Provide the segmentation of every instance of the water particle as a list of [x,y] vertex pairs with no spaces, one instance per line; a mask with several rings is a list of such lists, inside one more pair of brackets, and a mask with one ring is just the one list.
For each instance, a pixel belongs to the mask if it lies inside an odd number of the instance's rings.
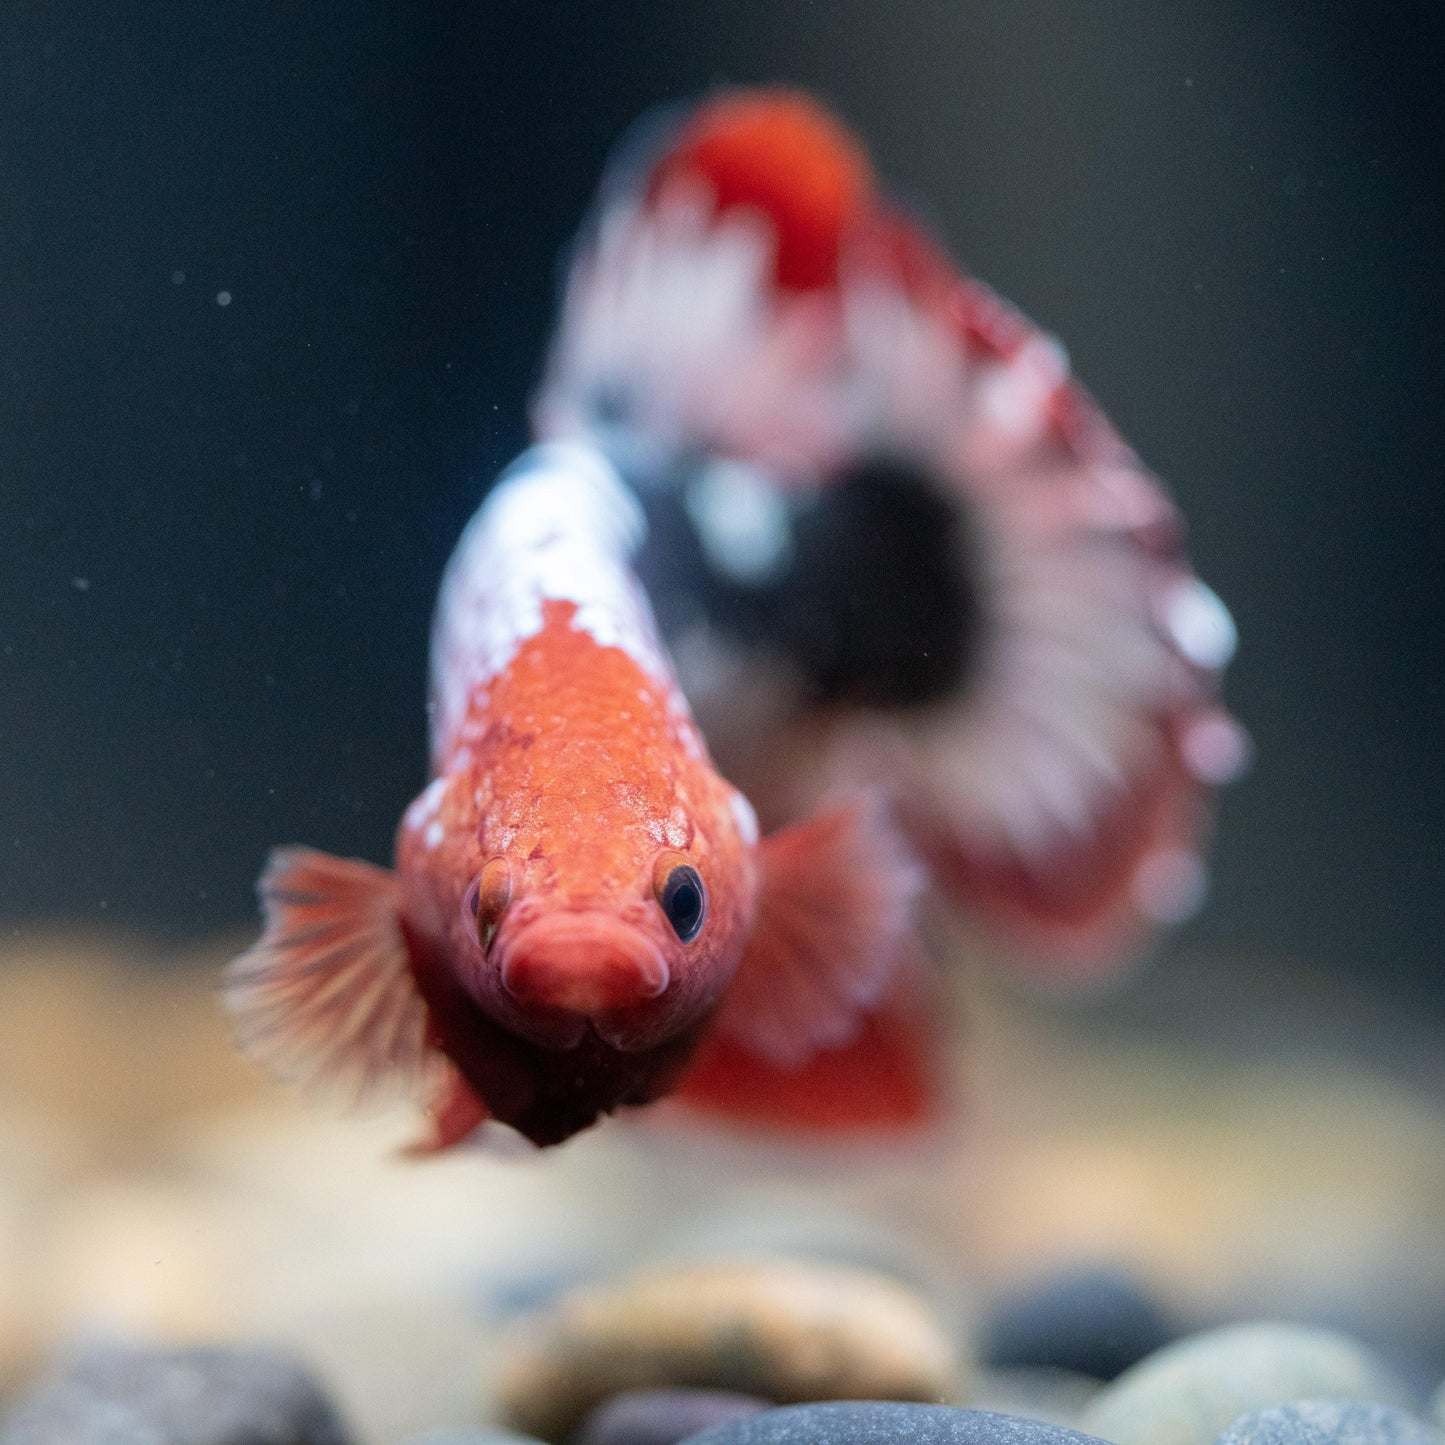
[[184,270],[177,269],[173,271],[170,278],[173,285],[178,286],[184,284],[186,278]]
[[221,307],[226,307],[230,305],[232,300],[232,294],[227,290],[221,290],[216,295],[216,304]]
[[71,585],[75,590],[83,593],[88,591],[91,584],[88,578],[80,576],[76,576],[71,578]]

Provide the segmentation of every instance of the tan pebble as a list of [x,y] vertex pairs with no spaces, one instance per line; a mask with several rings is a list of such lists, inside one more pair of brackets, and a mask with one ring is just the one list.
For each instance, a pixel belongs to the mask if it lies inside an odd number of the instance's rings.
[[620,1390],[672,1386],[724,1389],[787,1403],[846,1398],[943,1402],[962,1398],[965,1367],[931,1309],[918,1294],[886,1276],[847,1267],[786,1261],[737,1262],[650,1269],[611,1284],[576,1290],[519,1329],[499,1360],[492,1385],[498,1418],[511,1427],[551,1441],[562,1440],[596,1404]]

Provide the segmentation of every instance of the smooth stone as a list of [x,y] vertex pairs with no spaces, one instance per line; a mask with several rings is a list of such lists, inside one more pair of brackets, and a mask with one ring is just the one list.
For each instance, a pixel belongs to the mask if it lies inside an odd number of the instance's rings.
[[707,1430],[691,1438],[687,1445],[1100,1445],[1092,1437],[1054,1425],[991,1412],[937,1405],[868,1401],[809,1404],[771,1410]]
[[520,1323],[502,1351],[491,1383],[500,1423],[550,1441],[564,1440],[601,1401],[628,1390],[686,1387],[729,1391],[784,1403],[845,1398],[929,1401],[957,1399],[970,1373],[930,1306],[915,1292],[887,1277],[835,1265],[776,1260],[653,1267],[610,1283],[571,1291],[547,1311]]
[[1325,1329],[1282,1323],[1256,1323],[1210,1330],[1185,1337],[1137,1363],[1096,1396],[1082,1414],[1081,1427],[1117,1445],[1211,1445],[1217,1435],[1246,1412],[1303,1398],[1328,1397],[1371,1400],[1411,1408],[1410,1392],[1378,1356],[1350,1337]]
[[982,1368],[969,1401],[969,1408],[1024,1418],[1074,1429],[1086,1405],[1103,1387],[1103,1382],[1095,1378],[1051,1367]]
[[629,1391],[612,1397],[593,1410],[569,1439],[569,1445],[671,1445],[703,1430],[770,1407],[772,1402],[752,1396],[724,1391],[677,1389],[669,1390]]
[[1445,1445],[1445,1436],[1413,1415],[1395,1408],[1367,1401],[1330,1399],[1326,1400],[1299,1400],[1242,1415],[1217,1437],[1216,1445]]
[[107,1346],[86,1351],[57,1377],[42,1386],[0,1425],[0,1445],[220,1445],[350,1445],[353,1438],[312,1376],[289,1356],[268,1349],[204,1348],[164,1351]]
[[980,1353],[985,1363],[1000,1367],[1051,1367],[1110,1381],[1121,1372],[1177,1337],[1180,1331],[1171,1324],[1162,1307],[1130,1273],[1106,1266],[1087,1266],[1057,1272],[1032,1282],[989,1310],[982,1321]]

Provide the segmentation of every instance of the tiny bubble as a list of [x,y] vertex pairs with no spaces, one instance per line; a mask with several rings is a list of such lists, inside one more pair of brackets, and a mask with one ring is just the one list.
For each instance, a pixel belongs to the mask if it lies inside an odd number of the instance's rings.
[[90,586],[90,579],[80,576],[76,576],[71,579],[73,588],[82,593],[88,591]]
[[184,270],[176,269],[171,274],[171,281],[173,285],[178,286],[182,285],[186,278]]
[[1187,76],[1184,79],[1184,84],[1186,88],[1192,88],[1194,82],[1193,77]]
[[229,306],[232,300],[232,294],[227,290],[221,290],[216,295],[216,304],[221,307],[225,307]]

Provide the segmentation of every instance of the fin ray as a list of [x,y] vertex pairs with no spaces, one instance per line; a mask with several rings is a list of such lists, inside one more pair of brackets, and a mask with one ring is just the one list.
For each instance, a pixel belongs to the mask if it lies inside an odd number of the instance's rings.
[[248,1052],[283,1077],[306,1084],[326,1082],[341,1087],[359,1101],[394,1085],[412,1091],[434,1073],[437,1056],[428,1041],[428,1009],[413,979],[398,918],[396,881],[391,872],[360,861],[342,859],[311,849],[290,847],[273,850],[258,884],[265,918],[261,939],[226,970],[224,998]]

